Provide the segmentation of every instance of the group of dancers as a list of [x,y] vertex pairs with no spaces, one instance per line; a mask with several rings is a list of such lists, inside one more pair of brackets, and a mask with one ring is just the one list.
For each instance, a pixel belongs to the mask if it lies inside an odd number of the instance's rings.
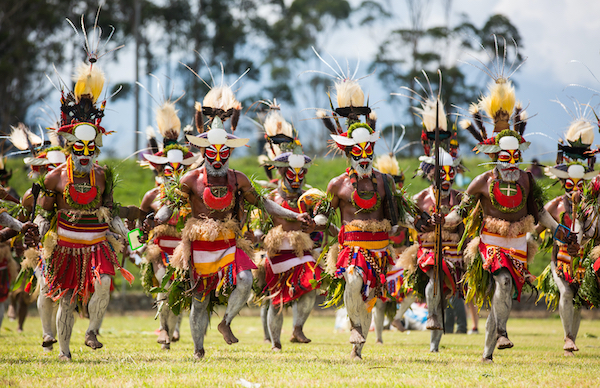
[[[422,123],[423,154],[418,174],[431,181],[431,186],[410,198],[401,187],[403,175],[394,156],[400,149],[398,140],[388,154],[375,159],[374,147],[379,138],[375,112],[365,104],[365,96],[357,80],[342,75],[336,80],[330,109],[319,110],[316,115],[330,132],[332,148],[348,157],[349,167],[331,181],[325,191],[303,187],[312,159],[304,154],[297,130],[284,119],[279,106],[272,102],[258,120],[266,138],[265,155],[260,159],[271,179],[261,185],[228,166],[232,151],[249,141],[234,135],[243,107],[228,84],[214,85],[195,107],[196,135],[183,133],[175,102],[167,99],[157,108],[156,121],[163,145],[144,155],[144,165],[156,171],[156,186],[146,193],[140,205],[114,203],[115,170],[95,163],[105,136],[112,133],[101,125],[107,101],[99,101],[105,80],[93,52],[88,52],[88,61],[77,69],[73,91],[62,82],[60,122],[48,131],[51,144],[45,144],[23,125],[13,127],[12,144],[32,154],[24,159],[37,179],[20,202],[5,190],[0,193],[7,205],[0,211],[0,240],[1,301],[11,288],[24,293],[38,292],[38,307],[43,329],[42,346],[49,350],[58,342],[60,360],[72,360],[70,344],[76,306],[85,306],[90,319],[83,343],[94,350],[104,346],[97,338],[109,302],[113,276],[119,271],[130,284],[134,278],[117,258],[119,253],[140,248],[144,251],[140,274],[145,290],[156,295],[160,321],[159,343],[166,349],[179,338],[180,314],[188,308],[195,359],[205,358],[204,339],[212,312],[217,305],[227,305],[218,329],[227,344],[238,343],[230,323],[251,298],[264,305],[262,319],[273,351],[282,351],[283,308],[293,307],[292,342],[309,343],[303,327],[314,307],[318,291],[326,293],[326,306],[345,306],[350,322],[351,359],[360,360],[374,311],[379,340],[386,308],[420,297],[428,305],[427,329],[431,330],[430,350],[437,353],[443,332],[443,312],[450,296],[474,301],[477,306],[489,308],[482,362],[492,362],[494,350],[514,347],[506,328],[513,299],[519,300],[524,286],[537,287],[552,305],[558,304],[564,330],[564,355],[574,355],[581,308],[599,306],[598,272],[600,268],[597,221],[600,180],[593,169],[596,150],[591,149],[596,124],[582,114],[575,118],[559,145],[557,164],[546,173],[562,183],[565,194],[546,203],[543,190],[530,173],[518,168],[530,143],[523,138],[527,120],[510,80],[499,75],[489,87],[489,93],[468,108],[472,119],[459,122],[477,141],[476,151],[489,155],[492,168],[474,179],[463,193],[453,188],[454,178],[464,170],[458,155],[457,128],[448,117],[440,94],[424,88],[424,95],[409,91],[421,104],[415,111]],[[543,234],[552,252],[551,264],[537,280],[527,270]],[[20,275],[10,247],[15,248],[20,262]],[[488,135],[484,122],[493,123],[493,132]]]

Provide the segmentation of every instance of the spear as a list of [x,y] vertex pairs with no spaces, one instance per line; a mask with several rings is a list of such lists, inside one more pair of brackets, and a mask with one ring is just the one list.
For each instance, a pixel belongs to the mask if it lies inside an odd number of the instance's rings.
[[[434,273],[434,296],[437,296],[438,290],[440,294],[440,305],[442,325],[443,330],[445,334],[445,319],[443,291],[443,281],[442,248],[442,224],[435,224],[435,250]],[[435,206],[436,212],[440,213],[441,205],[441,182],[439,153],[440,145],[439,108],[439,97],[436,101],[436,123],[434,132],[435,136],[434,150],[435,154],[434,176],[435,178]]]

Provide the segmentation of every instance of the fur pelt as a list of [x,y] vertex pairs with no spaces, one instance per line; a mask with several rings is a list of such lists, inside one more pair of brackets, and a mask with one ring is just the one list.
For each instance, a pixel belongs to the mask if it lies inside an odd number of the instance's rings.
[[538,251],[539,245],[535,240],[531,239],[527,241],[527,261],[530,265],[534,260],[535,256],[536,255]]
[[67,210],[59,210],[58,213],[62,213],[67,216],[70,222],[76,222],[80,219],[82,215],[95,215],[100,222],[110,223],[111,219],[111,211],[106,207],[102,207],[92,210],[77,210],[73,209]]
[[161,254],[162,250],[161,249],[158,245],[152,243],[148,243],[146,251],[143,260],[144,262],[155,265],[160,265],[163,263]]
[[266,266],[265,268],[266,255],[264,251],[260,251],[255,253],[254,258],[254,262],[258,269],[252,269],[252,274],[255,282],[256,288],[263,289],[267,286],[266,279]]
[[199,240],[208,241],[214,241],[226,231],[232,231],[236,236],[236,243],[237,249],[243,250],[252,260],[254,253],[252,244],[248,239],[242,238],[238,222],[229,217],[223,221],[205,217],[203,218],[189,218],[181,234],[182,242],[175,250],[170,262],[173,267],[185,270],[189,269],[191,253],[191,242]]
[[466,248],[463,253],[463,258],[465,262],[467,265],[472,263],[475,258],[479,255],[479,249],[480,237],[474,237],[468,244]]
[[264,240],[264,245],[268,256],[275,256],[279,251],[284,239],[288,239],[297,257],[302,257],[305,251],[312,251],[314,243],[310,237],[310,235],[301,231],[284,231],[282,225],[280,225],[270,230]]
[[595,247],[590,251],[589,257],[593,263],[594,262],[595,262],[599,257],[600,259],[600,245]]
[[112,235],[108,234],[107,233],[107,238],[108,242],[112,247],[117,254],[121,253],[124,249],[124,245],[121,241],[121,240]]
[[325,270],[329,275],[334,276],[337,269],[337,261],[339,253],[339,244],[334,243],[329,249],[327,253],[327,261]]
[[48,231],[45,237],[43,244],[43,257],[47,260],[50,258],[57,244],[58,240],[58,236],[56,232],[54,231]]
[[[460,236],[456,233],[452,233],[445,230],[443,230],[442,233],[442,241],[447,242],[458,242],[460,238]],[[434,242],[435,240],[435,232],[428,232],[419,235],[420,240],[424,242]]]
[[177,230],[174,226],[166,224],[161,225],[157,226],[152,230],[152,238],[155,237],[167,236],[170,237],[176,237],[180,238],[181,237],[181,233],[177,231]]
[[534,231],[535,225],[533,215],[527,215],[520,220],[515,222],[508,221],[491,217],[489,216],[484,219],[484,225],[491,233],[495,233],[508,238],[516,238],[520,234]]
[[392,228],[391,223],[385,219],[380,221],[376,220],[354,220],[347,224],[347,225],[358,228],[363,231],[368,232],[390,232]]
[[405,279],[416,270],[417,266],[417,254],[420,244],[416,243],[405,249],[399,257],[397,261],[396,265],[404,269],[405,273]]
[[21,262],[21,268],[24,269],[30,269],[28,268],[35,269],[38,265],[40,252],[35,248],[28,248],[24,253],[24,258]]

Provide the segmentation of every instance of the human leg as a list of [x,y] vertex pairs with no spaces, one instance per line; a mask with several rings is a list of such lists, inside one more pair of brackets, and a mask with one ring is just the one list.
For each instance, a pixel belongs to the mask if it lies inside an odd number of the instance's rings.
[[453,304],[456,320],[456,333],[463,334],[467,334],[467,324],[466,309],[465,305],[464,300],[461,296],[457,295],[453,299]]
[[492,302],[495,311],[497,334],[498,338],[497,343],[497,348],[500,349],[512,348],[514,345],[508,338],[506,326],[512,307],[513,281],[512,277],[507,269],[503,268],[498,273],[494,275],[495,286],[495,290]]
[[560,296],[559,299],[559,313],[563,327],[564,333],[564,341],[565,343],[563,349],[567,352],[571,352],[579,350],[575,344],[576,334],[573,329],[574,329],[575,308],[573,303],[574,293],[569,283],[556,274],[556,265],[554,261],[552,261],[551,265],[553,277],[559,291]]
[[219,323],[218,328],[219,332],[223,335],[224,340],[229,344],[240,342],[233,334],[230,327],[231,322],[247,302],[252,290],[252,284],[253,278],[251,270],[246,270],[237,274],[236,281],[236,285],[235,289],[231,294],[229,298],[227,308],[223,320]]
[[192,297],[192,301],[189,321],[190,323],[191,336],[194,343],[194,358],[199,359],[204,358],[205,352],[203,345],[204,339],[208,326],[210,318],[209,314],[207,310],[209,299],[208,295],[203,301],[198,294],[194,293]]
[[376,343],[383,344],[382,337],[383,327],[385,315],[385,302],[378,298],[375,304],[373,313],[374,319],[376,338],[377,338]]
[[261,305],[260,313],[261,321],[263,329],[264,339],[265,342],[271,342],[271,340],[268,323],[268,313],[271,303],[270,301],[266,302]]
[[316,290],[313,290],[299,297],[293,305],[293,333],[290,341],[300,343],[308,343],[312,341],[307,338],[303,332],[303,327],[314,307],[316,299]]
[[74,311],[77,304],[75,301],[71,302],[73,290],[69,290],[60,300],[56,320],[57,332],[60,351],[59,355],[59,359],[64,361],[71,360],[70,341],[75,319],[74,316]]
[[[350,342],[353,346],[351,354],[351,358],[357,360],[362,359],[362,351],[370,325],[370,315],[367,311],[361,295],[363,283],[362,277],[355,270],[350,274],[347,270],[344,274],[346,285],[344,293],[344,301],[351,324],[351,329]],[[369,321],[367,322],[368,317]]]
[[271,303],[269,303],[268,314],[267,322],[268,322],[269,333],[271,340],[272,346],[272,350],[276,351],[280,351],[282,347],[280,337],[282,329],[283,321],[283,313],[282,309],[279,309]]
[[440,306],[441,290],[439,290],[439,285],[435,285],[433,273],[433,270],[429,270],[427,273],[429,280],[425,290],[426,298],[428,309],[428,317],[426,325],[426,328],[430,330],[442,330],[442,325],[440,321],[441,317],[441,311],[436,307]]
[[37,305],[40,316],[42,326],[43,334],[42,347],[46,350],[52,350],[53,344],[57,342],[56,337],[56,320],[54,314],[54,303],[51,298],[47,297],[48,287],[43,276],[38,276],[38,281],[40,285],[40,292],[37,299]]
[[110,275],[102,274],[99,280],[95,280],[94,285],[94,292],[89,302],[88,307],[90,322],[85,335],[85,345],[95,350],[102,347],[104,345],[98,341],[97,337],[104,315],[106,312],[110,298],[110,287],[112,281]]

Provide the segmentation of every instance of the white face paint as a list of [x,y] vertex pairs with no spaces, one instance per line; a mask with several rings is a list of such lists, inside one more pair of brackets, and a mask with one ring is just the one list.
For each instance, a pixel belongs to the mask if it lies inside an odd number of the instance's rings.
[[515,165],[510,163],[501,163],[499,162],[496,167],[502,181],[507,182],[516,182],[520,178],[521,174],[521,170],[515,167]]

